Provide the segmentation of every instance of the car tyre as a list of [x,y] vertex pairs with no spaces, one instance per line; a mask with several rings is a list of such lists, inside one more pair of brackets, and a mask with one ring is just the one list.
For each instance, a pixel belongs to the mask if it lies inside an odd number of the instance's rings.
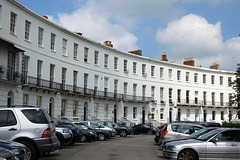
[[71,138],[71,140],[65,143],[64,144],[64,145],[69,146],[74,145],[75,144],[75,140],[74,142]]
[[127,137],[127,132],[125,130],[121,130],[120,133],[120,137]]
[[57,138],[60,144],[60,146],[63,146],[63,139],[59,136],[57,136]]
[[87,140],[86,136],[84,135],[83,134],[80,140],[80,142],[86,142]]
[[187,160],[185,159],[190,160],[197,160],[197,156],[192,150],[188,149],[181,151],[178,156],[178,159],[176,160]]
[[152,130],[148,130],[147,133],[147,134],[152,135],[153,134]]
[[38,152],[36,148],[32,143],[25,141],[21,141],[20,143],[24,144],[30,151],[30,159],[28,160],[36,160],[38,157]]
[[104,134],[100,133],[98,135],[98,140],[100,141],[104,141],[105,139],[105,138]]

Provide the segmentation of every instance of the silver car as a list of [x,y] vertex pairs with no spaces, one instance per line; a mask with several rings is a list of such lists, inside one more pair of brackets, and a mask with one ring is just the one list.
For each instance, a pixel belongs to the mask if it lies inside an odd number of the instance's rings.
[[164,147],[162,151],[163,152],[163,156],[167,159],[180,160],[204,160],[208,159],[215,160],[226,159],[226,160],[230,159],[235,160],[240,159],[240,129],[219,128],[214,130],[213,130],[201,136],[196,139],[192,139],[167,143]]

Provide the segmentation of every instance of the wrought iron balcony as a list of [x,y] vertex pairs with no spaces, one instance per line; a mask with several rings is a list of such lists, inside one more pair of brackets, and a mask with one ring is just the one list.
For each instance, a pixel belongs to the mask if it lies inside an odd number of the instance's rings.
[[230,107],[230,103],[228,102],[218,102],[210,101],[198,100],[194,99],[196,100],[188,99],[183,99],[179,100],[178,98],[177,106],[191,106],[195,107],[199,106],[206,107]]

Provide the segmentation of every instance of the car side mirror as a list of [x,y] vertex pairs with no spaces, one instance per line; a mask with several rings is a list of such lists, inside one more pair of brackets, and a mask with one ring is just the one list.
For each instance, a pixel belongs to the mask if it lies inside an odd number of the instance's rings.
[[218,142],[220,140],[217,138],[213,138],[211,141],[214,143]]

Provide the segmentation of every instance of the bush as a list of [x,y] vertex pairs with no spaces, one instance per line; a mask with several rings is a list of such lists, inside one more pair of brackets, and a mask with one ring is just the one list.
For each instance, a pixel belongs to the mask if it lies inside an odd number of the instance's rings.
[[224,122],[222,123],[222,127],[227,128],[240,128],[240,123]]

